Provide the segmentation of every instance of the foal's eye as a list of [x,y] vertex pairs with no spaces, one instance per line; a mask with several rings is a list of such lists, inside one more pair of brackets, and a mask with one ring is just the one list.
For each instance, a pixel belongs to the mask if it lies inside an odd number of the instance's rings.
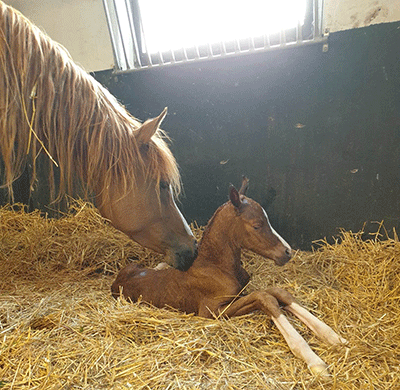
[[257,230],[261,229],[262,225],[258,224],[257,225],[253,225],[253,229],[256,230]]

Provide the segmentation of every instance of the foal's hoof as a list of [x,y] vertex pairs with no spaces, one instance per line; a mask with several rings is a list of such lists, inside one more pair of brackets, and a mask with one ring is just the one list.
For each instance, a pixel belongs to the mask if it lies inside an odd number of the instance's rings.
[[315,364],[317,365],[309,366],[309,370],[311,371],[313,375],[321,377],[327,378],[331,376],[328,370],[328,368],[326,364]]

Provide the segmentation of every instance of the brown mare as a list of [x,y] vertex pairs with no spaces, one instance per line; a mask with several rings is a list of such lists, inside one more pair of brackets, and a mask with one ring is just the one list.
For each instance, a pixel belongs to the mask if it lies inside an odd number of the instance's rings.
[[93,197],[102,215],[110,220],[114,226],[142,245],[167,255],[167,260],[172,266],[187,270],[196,255],[196,242],[185,220],[176,205],[174,200],[180,189],[180,176],[176,162],[166,142],[168,138],[159,127],[166,114],[166,109],[157,117],[142,124],[128,113],[122,105],[92,77],[76,65],[62,46],[53,41],[16,10],[0,2],[0,156],[0,170],[4,178],[4,187],[8,188],[11,200],[13,199],[12,184],[22,173],[27,166],[30,170],[31,188],[35,186],[37,180],[36,163],[38,159],[47,171],[51,198],[56,202],[65,194],[82,194],[76,190],[83,189],[83,196]]
[[273,229],[263,208],[255,201],[245,196],[249,181],[245,177],[239,192],[231,185],[229,196],[231,200],[219,207],[207,225],[199,246],[199,253],[191,268],[184,272],[171,268],[159,270],[141,268],[134,264],[130,264],[121,270],[111,288],[113,296],[117,298],[122,293],[125,298],[136,301],[140,298],[158,307],[170,306],[186,312],[209,318],[222,316],[229,317],[244,315],[255,310],[261,310],[270,316],[285,339],[295,356],[304,359],[311,371],[316,374],[328,375],[327,366],[311,349],[299,333],[293,328],[280,309],[280,305],[287,311],[291,312],[303,322],[318,336],[330,344],[338,344],[346,342],[327,325],[318,319],[297,303],[291,294],[280,288],[274,287],[265,290],[255,291],[247,295],[239,295],[250,279],[248,274],[241,266],[241,248],[248,249],[282,266],[291,259],[291,248]]

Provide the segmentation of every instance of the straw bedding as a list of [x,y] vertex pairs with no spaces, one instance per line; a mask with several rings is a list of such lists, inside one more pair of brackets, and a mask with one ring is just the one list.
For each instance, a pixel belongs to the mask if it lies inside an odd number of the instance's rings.
[[[349,341],[349,347],[332,348],[320,341],[302,324],[290,315],[290,320],[315,350],[330,366],[332,378],[321,381],[311,375],[303,362],[293,356],[275,326],[261,312],[228,320],[206,320],[167,309],[156,309],[142,302],[133,304],[111,298],[110,287],[115,273],[129,261],[139,261],[148,266],[155,266],[163,258],[136,245],[104,221],[93,207],[83,202],[73,202],[68,214],[57,220],[44,218],[39,212],[30,213],[5,207],[0,210],[0,389],[364,389],[398,389],[400,374],[400,279],[400,244],[396,236],[392,238],[375,236],[363,242],[360,234],[343,232],[334,246],[322,241],[320,249],[313,252],[298,252],[291,262],[282,268],[249,253],[244,254],[244,264],[253,276],[248,291],[274,285],[287,288],[311,311]],[[194,227],[197,235],[201,235],[202,229]]]

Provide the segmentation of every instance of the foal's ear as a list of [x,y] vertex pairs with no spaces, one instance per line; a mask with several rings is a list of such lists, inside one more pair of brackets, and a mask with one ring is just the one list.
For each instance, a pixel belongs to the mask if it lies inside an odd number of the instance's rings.
[[159,116],[155,118],[149,119],[146,121],[136,130],[137,134],[137,139],[140,143],[147,144],[155,133],[161,124],[167,113],[167,106]]
[[240,208],[241,204],[242,204],[239,193],[233,185],[231,183],[229,193],[229,197],[231,202],[236,208]]
[[239,194],[242,195],[246,195],[247,189],[248,191],[249,183],[249,179],[245,176],[243,174],[242,178],[242,182],[240,190],[239,189]]

